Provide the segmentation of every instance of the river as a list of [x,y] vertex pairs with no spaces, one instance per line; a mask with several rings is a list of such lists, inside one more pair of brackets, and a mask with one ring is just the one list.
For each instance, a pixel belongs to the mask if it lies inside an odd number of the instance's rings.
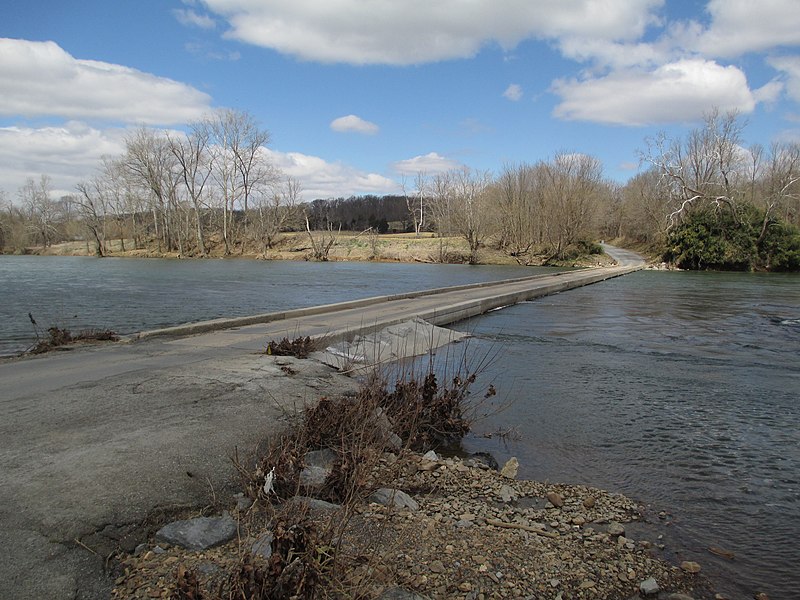
[[[458,329],[473,332],[472,360],[495,355],[478,380],[498,382],[498,402],[507,408],[478,422],[465,447],[471,451],[490,451],[500,462],[517,455],[524,478],[593,485],[626,494],[648,506],[647,520],[658,526],[641,535],[664,534],[665,556],[674,560],[696,560],[730,598],[752,599],[757,591],[767,592],[771,600],[800,598],[800,301],[800,279],[797,275],[641,272],[599,284],[514,306],[459,324]],[[710,545],[735,553],[733,562],[709,553]],[[506,429],[506,436],[480,437]]]
[[[752,598],[756,591],[766,591],[772,600],[800,597],[800,350],[800,278],[796,275],[642,272],[500,310],[455,326],[475,334],[466,349],[476,360],[493,356],[483,368],[478,382],[495,384],[502,411],[479,420],[465,445],[469,451],[489,450],[500,461],[517,455],[523,477],[592,485],[627,494],[647,507],[647,520],[655,525],[633,537],[662,535],[667,559],[698,561],[717,587],[734,599]],[[240,260],[167,260],[42,257],[0,257],[0,353],[17,351],[32,343],[33,331],[28,312],[44,327],[54,324],[67,328],[108,327],[123,333],[196,320],[257,313],[419,289],[532,274],[535,270],[510,267],[352,263],[301,263]],[[733,562],[707,552],[711,545],[736,553]],[[483,437],[503,429],[508,435]]]

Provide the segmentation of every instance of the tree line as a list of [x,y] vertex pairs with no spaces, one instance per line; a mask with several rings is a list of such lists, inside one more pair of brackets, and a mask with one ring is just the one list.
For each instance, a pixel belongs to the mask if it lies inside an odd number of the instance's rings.
[[108,241],[117,238],[120,244],[189,256],[206,256],[213,247],[225,254],[265,252],[274,246],[283,232],[305,230],[318,258],[324,259],[339,231],[404,232],[462,238],[467,249],[464,262],[479,263],[481,249],[492,245],[523,264],[553,263],[597,250],[596,240],[611,239],[648,251],[684,268],[799,270],[800,262],[800,145],[791,142],[745,148],[742,141],[744,122],[736,113],[710,112],[701,126],[680,138],[658,137],[646,140],[640,155],[644,169],[623,185],[606,178],[600,160],[586,154],[562,152],[535,163],[506,164],[497,174],[464,167],[430,175],[420,172],[395,195],[321,199],[301,204],[299,182],[283,175],[272,163],[266,150],[270,136],[248,113],[223,109],[189,125],[184,134],[140,128],[126,138],[124,155],[105,158],[94,176],[76,186],[75,193],[54,201],[48,176],[29,180],[18,190],[18,203],[0,198],[0,248],[14,249],[72,239],[91,241],[97,255],[104,255]]

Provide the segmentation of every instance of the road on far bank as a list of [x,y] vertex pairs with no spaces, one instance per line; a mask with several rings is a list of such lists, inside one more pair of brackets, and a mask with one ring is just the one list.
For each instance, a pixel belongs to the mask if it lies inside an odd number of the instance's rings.
[[503,306],[630,273],[644,266],[641,258],[607,246],[606,251],[620,262],[619,266],[558,273],[508,281],[371,299],[244,319],[220,320],[145,333],[127,343],[85,347],[0,364],[0,598],[107,599],[112,583],[103,570],[105,557],[119,547],[129,551],[141,540],[139,523],[154,510],[203,505],[230,498],[232,473],[230,458],[236,447],[246,454],[281,427],[286,413],[321,397],[354,389],[354,381],[319,363],[264,355],[265,343],[285,337],[325,336],[332,340],[372,331],[417,317],[442,326]]

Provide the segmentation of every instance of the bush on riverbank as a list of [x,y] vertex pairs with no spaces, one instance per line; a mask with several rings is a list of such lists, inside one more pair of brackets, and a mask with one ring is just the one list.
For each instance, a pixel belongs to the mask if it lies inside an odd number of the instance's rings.
[[773,216],[765,216],[763,212],[750,205],[744,205],[735,213],[729,210],[716,210],[712,207],[690,214],[677,226],[670,231],[663,259],[683,269],[698,270],[723,270],[746,271],[757,270],[780,271],[800,271],[800,230]]

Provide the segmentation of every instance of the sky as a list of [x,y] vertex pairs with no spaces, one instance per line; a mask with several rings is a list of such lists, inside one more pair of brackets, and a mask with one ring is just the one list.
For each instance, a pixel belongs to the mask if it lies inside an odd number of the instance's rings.
[[75,185],[93,176],[103,156],[121,155],[125,137],[141,125],[176,131],[216,109],[229,108],[249,112],[271,135],[269,154],[276,165],[301,183],[304,199],[401,192],[403,184],[411,189],[416,172],[432,174],[463,166],[497,172],[507,165],[547,160],[559,152],[586,153],[601,159],[607,177],[623,183],[637,172],[646,141],[662,132],[677,138],[698,125],[711,109],[737,110],[746,121],[744,143],[800,142],[800,0],[388,0],[4,0],[0,6],[0,188],[12,202],[28,177],[51,176],[54,197],[75,192]]

